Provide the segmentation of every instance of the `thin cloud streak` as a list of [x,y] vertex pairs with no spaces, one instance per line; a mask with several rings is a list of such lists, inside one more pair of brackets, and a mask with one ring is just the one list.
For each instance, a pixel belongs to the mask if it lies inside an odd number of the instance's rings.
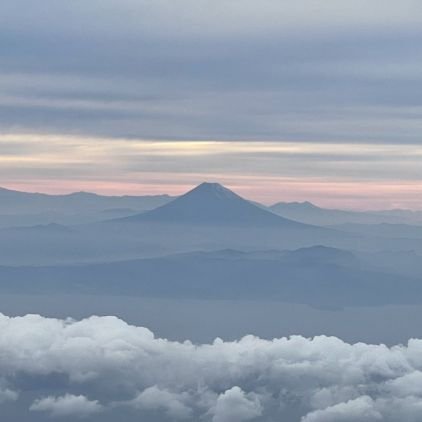
[[241,142],[195,141],[163,141],[55,135],[21,134],[1,134],[0,139],[0,175],[4,186],[24,190],[60,193],[78,190],[87,190],[108,194],[141,194],[162,193],[179,194],[204,180],[217,180],[230,186],[249,198],[268,203],[284,200],[311,200],[324,206],[369,209],[397,207],[422,208],[417,198],[422,194],[422,172],[420,165],[422,145],[357,144],[301,142]]

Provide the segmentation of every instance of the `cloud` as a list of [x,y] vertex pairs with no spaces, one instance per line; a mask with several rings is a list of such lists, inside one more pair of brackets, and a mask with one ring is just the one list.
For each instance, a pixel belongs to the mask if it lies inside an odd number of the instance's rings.
[[219,395],[216,404],[213,418],[213,422],[234,422],[249,421],[262,415],[262,409],[258,398],[253,395],[246,395],[239,387],[235,386]]
[[184,403],[190,397],[185,393],[173,393],[166,390],[159,389],[157,386],[153,386],[146,389],[135,398],[130,404],[139,409],[162,410],[172,419],[189,419],[192,413],[191,409]]
[[302,422],[354,422],[358,421],[373,422],[382,420],[382,416],[374,407],[373,400],[369,397],[365,396],[356,399],[334,405],[321,410],[318,410],[310,413],[302,419]]
[[[384,0],[382,7],[375,1],[357,0],[353,2],[346,0],[299,0],[293,3],[288,1],[264,0],[258,5],[255,0],[232,0],[228,3],[222,0],[182,0],[177,5],[168,0],[157,0],[152,3],[146,0],[101,0],[91,0],[88,4],[77,0],[71,4],[59,4],[51,0],[46,0],[43,7],[34,8],[34,0],[16,0],[2,5],[1,23],[8,27],[12,25],[10,21],[20,17],[30,29],[41,29],[41,25],[50,24],[54,30],[62,29],[67,32],[74,33],[74,23],[79,21],[87,25],[95,23],[95,27],[84,30],[93,34],[122,33],[127,34],[159,35],[167,26],[166,36],[173,35],[179,38],[195,35],[204,36],[221,34],[226,37],[239,31],[245,34],[256,31],[268,33],[300,27],[313,29],[327,26],[336,28],[340,25],[356,27],[378,26],[383,27],[387,21],[392,27],[412,23],[416,25],[421,20],[417,13],[420,9],[419,3],[411,0],[404,0],[399,4],[393,0]],[[49,11],[54,11],[58,19],[51,18]]]
[[318,0],[280,1],[268,0],[258,3],[252,0],[150,1],[117,0],[60,2],[45,0],[42,7],[35,0],[4,0],[0,9],[0,68],[0,126],[1,130],[88,134],[166,139],[326,140],[367,142],[420,143],[420,99],[414,87],[420,83],[420,49],[421,5],[415,1],[384,1],[381,8],[378,1]]
[[[188,341],[179,342],[156,338],[149,329],[129,325],[116,317],[93,317],[79,321],[52,319],[34,315],[11,318],[0,315],[0,371],[3,377],[2,390],[15,406],[25,409],[24,398],[30,392],[35,398],[29,410],[46,412],[53,416],[89,416],[95,421],[95,414],[101,411],[101,418],[117,411],[130,421],[130,417],[164,420],[201,420],[213,422],[258,420],[263,421],[283,420],[308,422],[331,421],[417,421],[421,411],[422,394],[419,383],[422,366],[422,340],[412,339],[407,344],[390,347],[360,343],[348,344],[337,338],[321,336],[309,339],[298,336],[265,340],[252,336],[247,336],[237,341],[224,341],[218,338],[211,344],[194,344]],[[55,386],[49,394],[48,385]]]
[[10,401],[15,401],[18,399],[19,395],[19,393],[10,389],[5,386],[2,386],[2,382],[0,380],[0,404]]
[[96,401],[91,401],[81,395],[76,396],[71,394],[67,394],[61,397],[53,397],[51,396],[36,400],[30,407],[30,411],[46,412],[53,416],[64,417],[64,416],[87,417],[102,411],[102,406]]
[[[108,194],[141,194],[162,193],[181,194],[203,180],[217,180],[231,187],[246,197],[266,203],[307,199],[323,206],[346,208],[420,208],[418,198],[422,191],[420,180],[422,176],[420,161],[422,150],[421,145],[395,145],[316,142],[277,142],[157,141],[141,139],[109,138],[78,136],[23,134],[0,134],[0,178],[4,186],[21,190],[60,192],[72,190],[91,190]],[[251,174],[245,174],[245,167]]]

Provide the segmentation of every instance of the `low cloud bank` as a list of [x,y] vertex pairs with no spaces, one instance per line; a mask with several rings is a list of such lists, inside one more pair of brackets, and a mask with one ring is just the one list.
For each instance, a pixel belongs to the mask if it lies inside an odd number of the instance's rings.
[[[422,413],[422,340],[412,339],[407,344],[389,348],[383,345],[348,344],[337,338],[321,336],[311,339],[295,336],[270,341],[248,336],[234,342],[227,342],[217,339],[211,344],[195,345],[188,341],[182,343],[156,338],[147,328],[131,326],[115,317],[93,317],[79,321],[52,319],[34,315],[12,318],[0,314],[0,406],[18,403],[30,389],[35,398],[28,407],[29,412],[46,414],[53,417],[88,417],[93,421],[98,413],[98,420],[117,408],[122,412],[129,411],[137,415],[152,415],[160,420],[202,420],[214,422],[268,421],[283,420],[307,422],[384,421],[419,421]],[[51,393],[46,394],[46,385],[54,385]]]

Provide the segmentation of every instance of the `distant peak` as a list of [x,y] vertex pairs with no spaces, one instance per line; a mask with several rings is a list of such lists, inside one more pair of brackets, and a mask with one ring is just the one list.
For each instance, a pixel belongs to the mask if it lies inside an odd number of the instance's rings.
[[301,202],[279,202],[271,206],[274,207],[285,207],[299,209],[318,209],[319,207],[312,203],[308,201],[305,201]]
[[302,202],[302,205],[307,207],[310,208],[319,208],[316,205],[309,201],[306,201]]
[[212,197],[217,197],[221,199],[236,198],[240,198],[237,194],[220,184],[215,182],[203,182],[184,195],[186,196],[199,195],[203,196]]
[[196,187],[195,189],[206,190],[214,191],[229,190],[219,183],[215,182],[203,182],[197,186]]
[[190,191],[168,203],[148,212],[124,218],[125,221],[165,221],[171,223],[198,223],[206,225],[213,224],[227,224],[257,226],[282,225],[292,227],[302,227],[302,224],[280,217],[271,212],[257,206],[220,184],[213,182],[204,182],[191,189]]
[[83,191],[77,191],[79,192],[74,192],[67,194],[66,194],[62,196],[75,197],[88,197],[99,196],[95,193]]
[[316,206],[314,204],[309,201],[297,201],[293,202],[288,202],[285,204],[289,204],[299,206],[313,207],[314,209]]

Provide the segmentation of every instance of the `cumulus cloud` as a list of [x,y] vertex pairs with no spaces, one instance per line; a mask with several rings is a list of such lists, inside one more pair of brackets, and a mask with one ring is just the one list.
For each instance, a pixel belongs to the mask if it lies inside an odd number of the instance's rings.
[[[3,378],[0,390],[11,400],[16,400],[16,406],[25,406],[24,398],[30,389],[35,398],[29,410],[46,412],[53,417],[64,416],[89,416],[95,421],[95,414],[101,411],[100,419],[116,410],[150,420],[202,420],[212,422],[259,420],[263,421],[288,420],[293,422],[346,421],[417,421],[422,411],[422,392],[420,385],[422,366],[422,340],[412,339],[407,344],[391,347],[361,343],[348,344],[337,338],[321,336],[309,339],[298,336],[265,340],[252,336],[247,336],[237,341],[224,341],[218,338],[211,344],[194,344],[188,341],[178,342],[157,338],[147,328],[132,326],[115,317],[93,317],[79,321],[52,319],[34,315],[12,318],[0,314],[0,372]],[[50,394],[47,386],[55,383]]]
[[185,393],[173,393],[166,390],[159,389],[157,386],[153,386],[146,389],[135,398],[131,403],[131,404],[137,408],[155,410],[163,410],[167,415],[173,419],[186,419],[190,417],[192,413],[191,409],[184,403],[190,397]]
[[65,396],[57,397],[49,396],[35,401],[30,408],[31,411],[38,411],[50,413],[53,416],[67,416],[86,417],[99,412],[102,410],[102,406],[96,401],[90,401],[84,396],[80,395],[76,396],[77,395],[66,394]]
[[247,396],[239,387],[236,386],[219,395],[216,403],[215,412],[213,419],[213,422],[235,422],[248,421],[261,415],[262,409],[258,399],[252,395]]
[[364,396],[359,398],[327,407],[326,409],[318,410],[309,414],[302,419],[303,422],[349,422],[364,421],[369,422],[382,420],[382,416],[374,407],[373,400],[369,397]]

